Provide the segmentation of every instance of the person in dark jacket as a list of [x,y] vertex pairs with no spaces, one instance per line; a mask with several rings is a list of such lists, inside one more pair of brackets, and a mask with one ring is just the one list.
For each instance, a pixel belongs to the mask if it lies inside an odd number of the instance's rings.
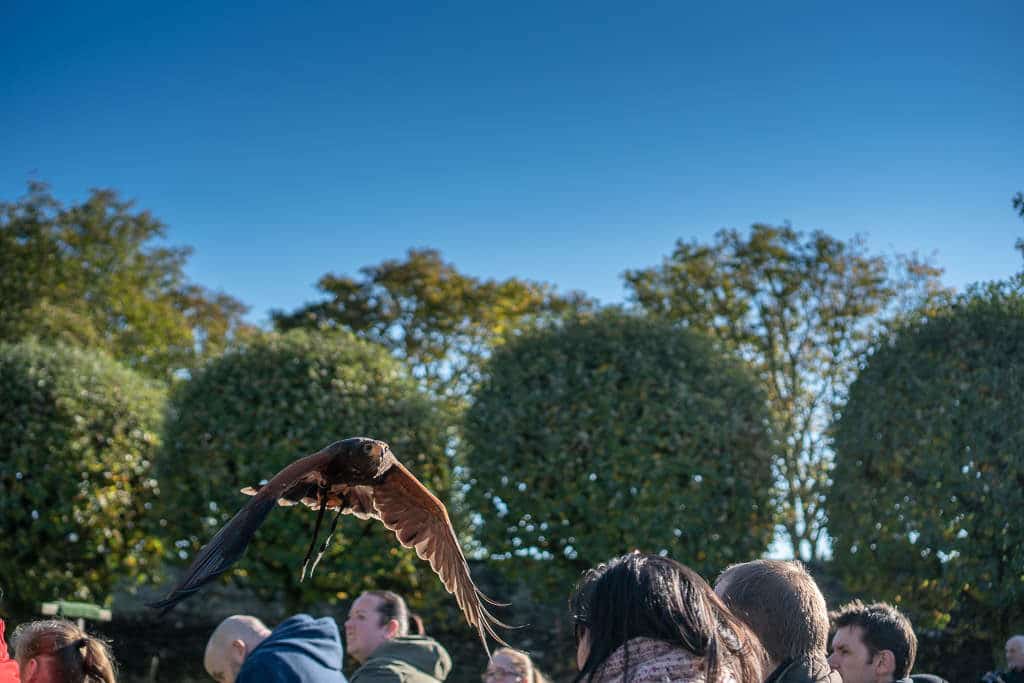
[[209,640],[204,657],[204,667],[211,677],[219,683],[298,683],[306,681],[345,683],[346,679],[342,673],[343,652],[337,623],[330,617],[317,619],[305,614],[299,614],[285,620],[272,631],[257,618],[246,615],[235,615],[222,621]]
[[987,672],[981,679],[982,683],[1024,683],[1024,635],[1014,635],[1008,639],[1005,646],[1007,666],[1006,671],[998,672]]
[[827,659],[829,620],[826,602],[814,579],[798,561],[758,560],[729,566],[719,577],[714,591],[738,618],[746,624],[762,642],[769,660],[766,669],[770,674],[764,683],[840,683],[839,674],[832,671]]
[[910,622],[897,608],[887,603],[877,603],[866,605],[857,599],[839,608],[832,616],[835,632],[832,642],[833,653],[828,661],[840,674],[844,683],[913,683],[909,676],[915,660],[917,648],[917,639]]
[[360,595],[353,603],[345,623],[346,644],[350,655],[361,665],[351,676],[351,683],[439,683],[445,680],[451,671],[452,665],[449,654],[437,641],[425,635],[409,635],[409,613],[404,598],[390,591],[369,591]]

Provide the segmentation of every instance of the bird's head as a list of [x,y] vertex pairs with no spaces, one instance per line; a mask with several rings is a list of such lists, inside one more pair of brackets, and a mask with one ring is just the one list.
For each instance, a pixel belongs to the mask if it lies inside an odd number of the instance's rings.
[[353,464],[360,473],[373,477],[377,476],[390,466],[391,454],[390,447],[386,442],[366,437],[353,437],[335,443],[330,447],[337,454],[343,454],[349,462]]

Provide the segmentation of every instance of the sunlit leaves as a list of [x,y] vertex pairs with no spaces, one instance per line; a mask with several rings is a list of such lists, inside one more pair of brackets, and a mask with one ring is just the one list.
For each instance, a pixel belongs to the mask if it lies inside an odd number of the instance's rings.
[[361,269],[361,279],[327,273],[318,286],[329,298],[288,313],[274,312],[275,327],[282,330],[297,328],[342,328],[387,347],[410,366],[416,377],[437,395],[459,403],[478,379],[480,365],[493,348],[527,328],[591,306],[581,294],[557,295],[550,286],[512,278],[503,281],[483,280],[460,272],[452,265],[443,261],[439,252],[429,249],[412,249],[405,260],[391,260]]
[[63,347],[53,348],[29,342],[16,345],[0,345],[0,504],[0,535],[3,539],[0,566],[5,599],[24,611],[35,602],[57,599],[78,599],[107,602],[116,583],[149,581],[162,552],[162,542],[154,534],[150,512],[158,487],[152,471],[165,399],[164,390],[101,354]]
[[885,322],[944,294],[938,283],[938,270],[914,258],[890,258],[868,255],[861,240],[841,241],[819,231],[805,234],[786,226],[777,227],[757,224],[746,235],[734,230],[720,230],[712,244],[680,241],[660,266],[625,273],[633,298],[646,312],[709,334],[725,347],[753,365],[772,404],[776,441],[779,520],[796,552],[808,559],[826,549],[820,502],[827,485],[829,462],[824,436],[834,402],[841,397],[874,333]]
[[0,204],[0,340],[15,341],[31,336],[88,348],[101,348],[125,364],[148,375],[166,379],[221,351],[229,339],[254,332],[241,321],[246,307],[228,295],[210,292],[186,280],[183,269],[191,250],[161,245],[166,227],[146,211],[138,211],[111,190],[94,190],[83,203],[65,207],[50,194],[44,184],[32,183],[28,194],[18,201]]

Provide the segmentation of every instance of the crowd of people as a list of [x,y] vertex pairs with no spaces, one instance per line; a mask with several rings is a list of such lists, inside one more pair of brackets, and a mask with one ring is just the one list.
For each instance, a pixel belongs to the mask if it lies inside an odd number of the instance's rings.
[[[909,619],[891,604],[853,601],[830,613],[815,580],[798,561],[760,560],[729,566],[712,586],[693,570],[670,558],[633,552],[603,563],[585,573],[570,600],[570,616],[575,629],[577,669],[574,683],[661,683],[669,680],[690,683],[945,683],[939,675],[913,672],[918,642]],[[234,615],[222,621],[209,638],[203,658],[204,669],[217,683],[298,683],[302,681],[348,683],[443,683],[453,668],[451,657],[442,645],[425,633],[422,619],[410,612],[403,598],[390,591],[368,591],[353,601],[344,624],[344,643],[336,621],[330,617],[292,616],[272,629],[251,615]],[[68,620],[50,619],[20,625],[13,635],[14,659],[9,658],[0,621],[0,683],[116,683],[116,671],[108,645]],[[550,683],[525,651],[504,647],[492,653],[482,683]],[[1016,635],[1006,643],[1006,670],[986,673],[981,683],[1024,683],[1024,635]],[[347,678],[343,671],[345,649],[356,665]]]

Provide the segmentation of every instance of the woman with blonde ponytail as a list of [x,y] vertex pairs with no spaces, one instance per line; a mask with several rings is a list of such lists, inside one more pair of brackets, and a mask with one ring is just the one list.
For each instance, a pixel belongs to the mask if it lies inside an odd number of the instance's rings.
[[525,652],[511,648],[504,647],[495,651],[492,656],[488,667],[482,677],[483,683],[551,683],[549,678],[536,668],[529,655]]
[[13,636],[16,660],[19,666],[21,683],[116,683],[115,666],[108,647],[104,641],[88,634],[74,623],[66,620],[55,619],[31,622],[18,627]]

